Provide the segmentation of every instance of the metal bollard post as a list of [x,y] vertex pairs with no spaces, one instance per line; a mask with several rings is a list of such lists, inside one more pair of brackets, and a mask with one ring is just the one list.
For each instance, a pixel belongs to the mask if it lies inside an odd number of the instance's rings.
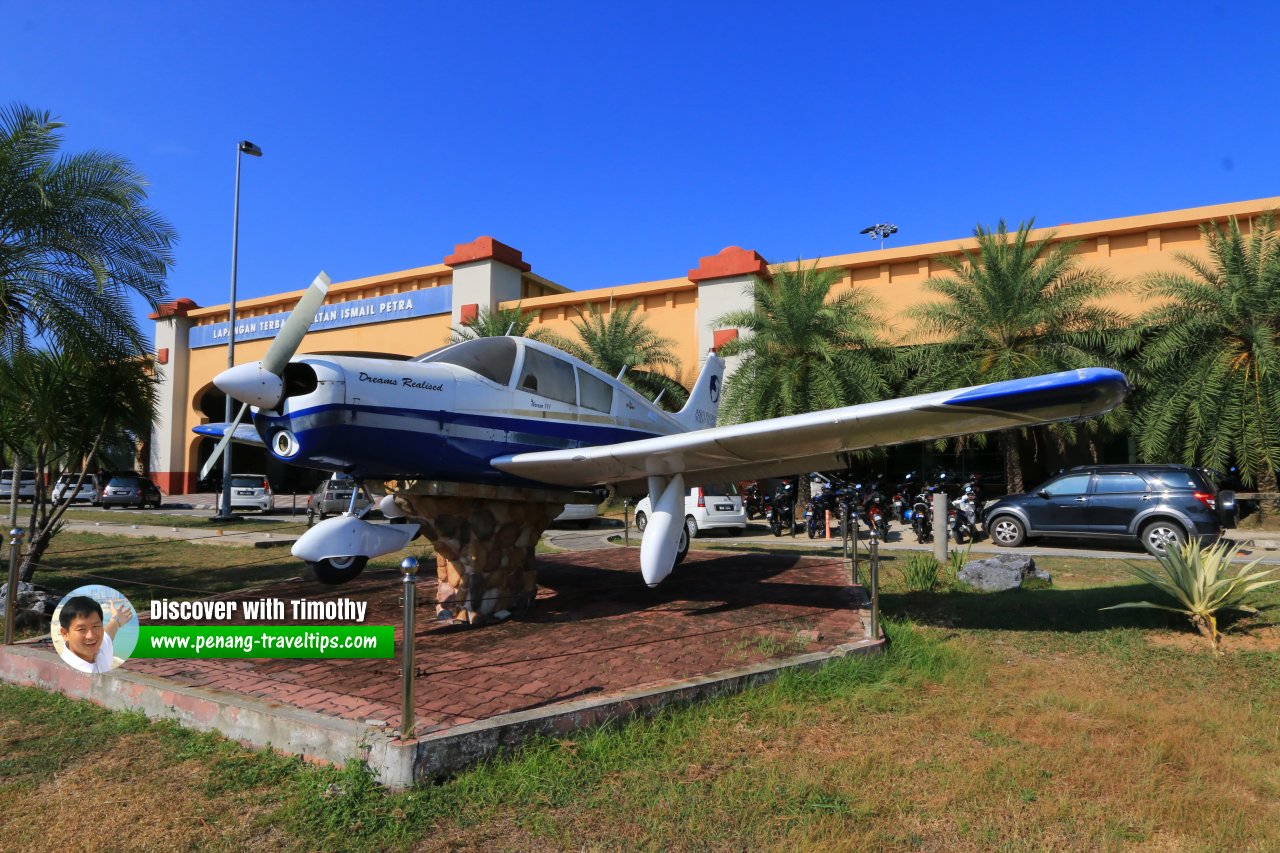
[[870,539],[869,546],[871,567],[870,572],[871,594],[871,633],[873,641],[879,639],[880,614],[879,609],[879,590],[878,579],[879,561],[877,532],[873,526],[870,530]]
[[624,499],[623,503],[624,513],[624,545],[628,547],[630,546],[630,540],[629,536],[630,528],[629,503],[629,499]]
[[[23,528],[15,527],[10,530],[10,555],[8,575],[8,583],[3,634],[3,641],[6,646],[13,642],[14,627],[18,597],[18,557],[19,547],[23,534]],[[14,489],[18,488],[19,475],[15,474],[14,481]]]
[[951,531],[948,522],[948,495],[940,490],[933,495],[933,511],[934,521],[933,526],[934,548],[934,555],[940,564],[946,564],[948,559],[948,544]]
[[403,576],[404,624],[404,639],[402,681],[402,714],[401,737],[407,739],[411,737],[414,727],[414,689],[415,669],[414,662],[415,640],[416,575],[418,570],[417,558],[407,557],[400,563]]
[[291,499],[291,510],[290,515],[291,517],[296,515],[297,505],[296,507],[297,495],[296,490],[292,492]]
[[859,522],[858,515],[855,513],[852,519],[851,538],[852,551],[853,555],[852,560],[852,581],[854,585],[860,584],[859,560],[859,550],[858,546],[859,530]]

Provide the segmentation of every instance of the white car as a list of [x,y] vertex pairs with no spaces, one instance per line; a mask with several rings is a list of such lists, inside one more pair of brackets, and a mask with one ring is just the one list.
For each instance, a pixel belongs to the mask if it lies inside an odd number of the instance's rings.
[[84,474],[74,473],[68,473],[60,476],[50,493],[50,500],[54,503],[60,503],[63,499],[65,493],[74,487],[76,483],[80,481],[80,485],[71,502],[84,501],[97,506],[100,502],[100,492],[103,484],[99,483],[96,475],[91,473]]
[[[34,500],[35,494],[35,472],[31,470],[23,470],[21,473],[18,494],[19,501],[27,501]],[[0,501],[10,501],[13,488],[13,469],[6,469],[0,472]]]
[[[736,486],[732,482],[692,488],[685,497],[685,523],[690,539],[696,537],[699,531],[713,529],[727,529],[731,535],[736,535],[747,528],[747,515]],[[643,532],[648,522],[648,517],[652,511],[647,495],[636,507],[635,522],[637,529]]]
[[[233,474],[231,479],[230,496],[230,507],[233,511],[237,509],[255,509],[265,512],[273,510],[274,500],[269,482],[265,476],[260,474]],[[219,512],[222,508],[222,494],[218,492],[215,507]]]

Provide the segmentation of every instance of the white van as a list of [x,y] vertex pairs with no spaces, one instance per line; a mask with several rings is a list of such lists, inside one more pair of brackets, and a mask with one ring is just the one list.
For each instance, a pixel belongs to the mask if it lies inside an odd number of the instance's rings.
[[[31,470],[23,470],[21,473],[18,494],[19,501],[30,501],[35,499],[35,472]],[[11,501],[13,487],[13,469],[4,469],[0,474],[0,501]]]
[[[685,523],[690,538],[695,538],[700,530],[725,529],[732,535],[737,535],[747,527],[747,516],[736,485],[731,482],[692,488],[685,496]],[[636,506],[635,521],[637,529],[643,532],[652,511],[650,502],[647,496]]]

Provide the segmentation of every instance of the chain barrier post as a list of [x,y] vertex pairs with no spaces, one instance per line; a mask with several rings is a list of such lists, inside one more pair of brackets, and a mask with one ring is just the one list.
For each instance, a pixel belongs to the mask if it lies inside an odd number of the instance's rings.
[[[18,556],[19,548],[23,534],[23,529],[15,526],[10,530],[10,551],[6,605],[4,620],[3,641],[5,645],[12,644],[18,597]],[[14,480],[14,490],[18,488],[21,473],[15,473]]]
[[414,663],[415,641],[416,577],[419,562],[413,557],[407,557],[400,563],[403,576],[404,628],[402,683],[402,708],[401,737],[405,739],[411,737],[414,727],[414,693],[415,667]]
[[870,539],[869,543],[870,559],[871,609],[871,634],[873,640],[878,640],[880,635],[879,585],[878,581],[879,573],[878,533],[873,525],[869,530]]
[[624,498],[623,504],[624,512],[624,545],[628,547],[630,546],[630,540],[629,535],[630,529],[629,498]]

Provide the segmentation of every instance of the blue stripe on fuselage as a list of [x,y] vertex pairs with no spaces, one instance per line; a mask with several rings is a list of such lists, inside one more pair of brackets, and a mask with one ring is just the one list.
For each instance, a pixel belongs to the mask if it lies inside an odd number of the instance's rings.
[[[655,437],[656,433],[573,421],[396,408],[330,404],[289,413],[288,417],[258,414],[253,422],[269,448],[271,436],[280,429],[292,429],[303,450],[285,462],[328,470],[346,470],[358,477],[383,478],[415,477],[528,484],[528,480],[499,472],[489,466],[490,459],[507,454],[610,444]],[[415,424],[410,428],[377,424],[378,419],[407,419]],[[308,428],[300,424],[317,418],[331,422]]]

